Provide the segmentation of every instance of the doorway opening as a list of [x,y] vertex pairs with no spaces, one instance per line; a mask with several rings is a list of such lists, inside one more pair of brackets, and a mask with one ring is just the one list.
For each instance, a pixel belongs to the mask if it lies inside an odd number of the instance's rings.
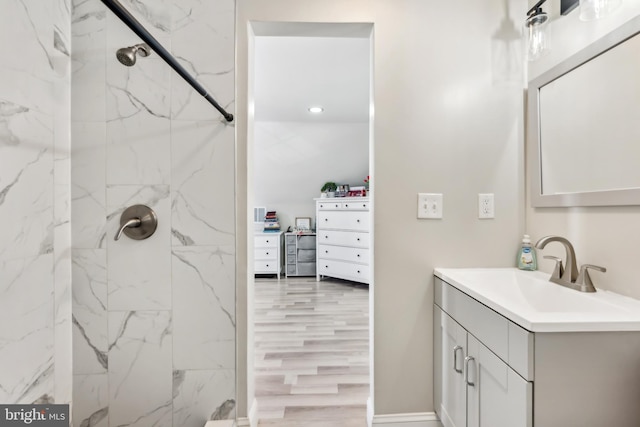
[[[253,272],[248,280],[248,309],[252,333],[248,334],[249,364],[248,379],[253,382],[260,426],[302,421],[311,427],[314,421],[338,426],[366,420],[371,411],[372,379],[372,329],[373,245],[372,226],[373,198],[367,196],[373,163],[373,80],[372,76],[373,24],[252,22],[250,31],[247,147],[248,209],[259,214],[248,226],[248,270]],[[344,212],[367,224],[367,228],[336,232],[341,236],[367,237],[367,245],[340,243],[333,247],[345,258],[336,262],[320,260],[319,250],[328,251],[317,241],[323,228],[316,223],[323,214],[333,217]],[[336,183],[339,197],[321,199],[321,188],[328,182]],[[333,273],[335,266],[346,268],[350,256],[357,257],[353,271]],[[331,201],[334,207],[324,213],[324,201]],[[358,210],[348,201],[356,199],[362,202]],[[297,250],[286,243],[300,242],[304,241]],[[266,213],[267,221],[260,221],[261,208]],[[355,271],[367,277],[354,277]],[[267,241],[278,249],[267,247]]]

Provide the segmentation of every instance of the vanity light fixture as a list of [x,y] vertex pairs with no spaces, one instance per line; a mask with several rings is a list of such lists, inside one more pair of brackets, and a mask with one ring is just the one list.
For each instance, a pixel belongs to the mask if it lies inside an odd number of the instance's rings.
[[620,5],[622,1],[620,0],[580,0],[580,20],[585,21],[597,20],[608,15]]
[[324,108],[319,106],[311,106],[313,107],[309,107],[308,110],[310,113],[317,114],[322,113],[324,110]]
[[547,53],[548,53],[547,32],[546,32],[548,17],[547,13],[542,10],[542,4],[546,2],[546,0],[539,0],[527,13],[527,18],[525,22],[528,32],[528,38],[527,42],[528,48],[528,57],[529,61],[534,61]]

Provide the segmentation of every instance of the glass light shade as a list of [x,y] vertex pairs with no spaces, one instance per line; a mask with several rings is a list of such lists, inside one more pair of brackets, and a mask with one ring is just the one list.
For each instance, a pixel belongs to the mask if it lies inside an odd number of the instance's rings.
[[585,21],[589,21],[599,19],[605,17],[618,7],[622,2],[622,0],[580,0],[580,20]]
[[549,50],[548,45],[547,22],[546,15],[543,19],[531,19],[527,21],[528,38],[527,42],[528,48],[528,61],[534,61],[547,54]]

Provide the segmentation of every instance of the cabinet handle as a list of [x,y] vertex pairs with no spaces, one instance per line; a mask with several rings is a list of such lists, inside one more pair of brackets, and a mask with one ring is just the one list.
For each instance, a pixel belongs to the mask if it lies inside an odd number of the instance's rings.
[[358,220],[355,222],[360,223],[360,219],[356,219]]
[[347,209],[349,205],[347,204],[345,204],[345,206]]
[[266,243],[269,243],[271,241],[267,240],[266,239]]
[[328,235],[325,235],[325,239],[328,239]]
[[328,254],[328,250],[325,250],[325,253]]
[[358,236],[357,241],[360,241],[360,238]]
[[465,380],[467,384],[468,385],[474,387],[475,383],[470,381],[469,378],[469,362],[471,361],[475,361],[475,358],[471,356],[466,356],[464,360],[465,362]]
[[266,255],[269,255],[269,252],[266,252]]
[[453,348],[453,368],[455,372],[459,373],[463,373],[463,369],[459,369],[457,368],[458,362],[457,356],[459,350],[463,350],[463,348],[461,346],[457,345]]
[[357,273],[359,274],[362,272],[359,270],[357,270]]
[[360,254],[357,254],[358,259],[360,256]]
[[328,220],[328,218],[325,218],[325,222],[329,221]]

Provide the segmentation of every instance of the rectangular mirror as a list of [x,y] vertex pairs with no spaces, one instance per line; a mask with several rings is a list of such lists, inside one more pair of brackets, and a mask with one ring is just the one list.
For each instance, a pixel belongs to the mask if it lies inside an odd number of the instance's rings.
[[531,161],[532,203],[534,207],[640,205],[640,17],[637,17],[546,72],[529,83],[528,98],[529,143],[536,144]]

